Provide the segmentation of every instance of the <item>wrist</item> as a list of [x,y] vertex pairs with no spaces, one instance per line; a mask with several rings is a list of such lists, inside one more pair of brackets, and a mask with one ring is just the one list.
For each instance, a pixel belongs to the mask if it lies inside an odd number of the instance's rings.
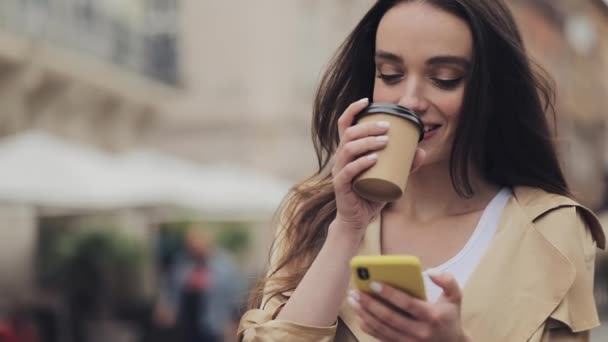
[[346,224],[335,219],[328,227],[328,231],[327,242],[333,247],[352,249],[356,252],[359,248],[362,241],[365,233],[365,229],[354,229]]
[[332,220],[332,225],[337,226],[339,226],[341,230],[342,229],[357,232],[364,232],[366,229],[368,224],[347,219],[344,218],[338,213],[333,221]]

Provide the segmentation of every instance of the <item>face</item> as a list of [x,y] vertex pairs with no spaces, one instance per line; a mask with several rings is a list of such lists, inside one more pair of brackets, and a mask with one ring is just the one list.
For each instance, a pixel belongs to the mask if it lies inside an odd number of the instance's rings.
[[428,4],[413,1],[401,3],[388,11],[382,19],[377,30],[375,63],[376,67],[376,76],[374,84],[374,101],[399,104],[416,112],[420,115],[425,126],[424,140],[419,145],[427,154],[422,166],[440,163],[448,163],[454,136],[460,114],[472,56],[473,40],[470,29],[465,21],[449,13]]
[[196,229],[192,229],[187,232],[186,237],[186,244],[188,251],[193,257],[200,258],[204,258],[208,256],[211,252],[211,238],[205,233]]

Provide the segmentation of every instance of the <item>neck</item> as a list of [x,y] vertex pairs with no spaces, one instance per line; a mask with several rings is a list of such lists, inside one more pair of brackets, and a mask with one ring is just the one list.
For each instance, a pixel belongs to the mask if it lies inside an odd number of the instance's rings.
[[489,183],[476,173],[472,173],[470,177],[473,190],[472,198],[464,198],[459,195],[452,185],[449,168],[449,162],[444,163],[424,166],[409,176],[406,190],[403,197],[390,205],[389,210],[407,218],[409,221],[426,222],[445,217],[461,215],[484,209],[490,200],[494,197],[498,190],[497,186]]

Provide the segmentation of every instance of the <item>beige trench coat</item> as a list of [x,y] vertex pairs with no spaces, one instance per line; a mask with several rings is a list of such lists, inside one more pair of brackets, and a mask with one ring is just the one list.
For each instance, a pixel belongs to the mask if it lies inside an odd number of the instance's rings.
[[[523,341],[539,342],[588,341],[590,329],[599,325],[593,294],[594,261],[597,246],[605,249],[605,236],[597,219],[590,211],[568,198],[525,187],[517,187],[504,210],[497,234],[489,250],[463,288],[462,316],[464,328],[474,341],[512,342]],[[264,298],[262,308],[245,312],[239,327],[239,340],[244,341],[274,341],[371,342],[377,340],[362,332],[354,313],[345,301],[341,306],[337,323],[330,327],[305,326],[292,322],[273,319],[289,297],[290,292],[270,298]],[[381,221],[377,218],[369,226],[362,244],[359,254],[380,254]]]

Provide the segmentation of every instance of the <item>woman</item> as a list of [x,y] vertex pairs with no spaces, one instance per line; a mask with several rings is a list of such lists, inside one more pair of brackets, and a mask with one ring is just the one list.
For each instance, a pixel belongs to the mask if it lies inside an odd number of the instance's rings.
[[[500,0],[379,1],[370,9],[342,46],[323,79],[315,103],[313,123],[314,140],[319,162],[318,173],[294,189],[283,207],[269,273],[255,293],[253,308],[242,318],[238,336],[244,341],[588,341],[590,329],[599,324],[592,292],[595,245],[603,248],[606,240],[594,215],[569,198],[568,188],[561,171],[544,111],[552,108],[552,93],[543,78],[532,71],[510,12]],[[386,123],[356,124],[356,116],[368,105],[370,97],[375,102],[397,103],[419,113],[425,125],[425,136],[419,147],[404,196],[391,204],[368,202],[351,191],[352,179],[375,163],[376,153],[388,144],[386,134],[390,128]],[[383,284],[376,284],[376,297],[350,290],[349,260],[357,254],[413,254],[421,258],[427,279],[428,302],[418,300]]]

